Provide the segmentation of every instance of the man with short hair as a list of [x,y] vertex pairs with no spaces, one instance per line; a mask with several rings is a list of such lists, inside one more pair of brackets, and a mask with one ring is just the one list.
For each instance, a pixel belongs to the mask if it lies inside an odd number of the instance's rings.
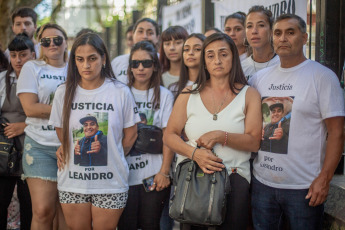
[[[26,33],[30,39],[34,42],[35,46],[36,58],[40,57],[39,53],[40,49],[39,43],[37,43],[34,37],[35,32],[37,27],[36,23],[37,21],[37,16],[36,12],[32,9],[27,7],[22,7],[24,8],[19,8],[15,9],[11,16],[12,24],[12,30],[15,35],[17,35],[21,33]],[[9,59],[9,53],[8,48],[5,52],[6,57]]]
[[289,134],[290,120],[289,116],[284,117],[284,106],[282,102],[277,102],[269,105],[270,115],[270,123],[263,127],[262,137],[261,150],[270,152],[275,153],[286,154],[288,149],[288,138]]
[[83,126],[83,131],[85,136],[79,140],[77,140],[75,145],[74,152],[74,164],[82,166],[103,166],[107,165],[107,136],[103,134],[103,132],[99,130],[99,125],[97,120],[95,116],[89,114],[84,117],[80,119],[80,122]]
[[343,145],[344,105],[344,99],[337,76],[329,69],[316,62],[306,59],[303,52],[303,46],[307,41],[306,25],[303,19],[295,15],[282,15],[276,19],[273,28],[273,42],[275,51],[279,56],[281,64],[267,68],[259,72],[250,79],[250,84],[257,89],[263,98],[273,97],[277,100],[288,97],[293,98],[291,109],[288,139],[288,150],[286,154],[279,154],[269,150],[259,150],[258,155],[254,162],[254,177],[252,181],[252,208],[254,225],[255,229],[280,229],[283,214],[289,223],[291,229],[322,229],[324,205],[329,189],[329,185],[335,170],[341,157]]

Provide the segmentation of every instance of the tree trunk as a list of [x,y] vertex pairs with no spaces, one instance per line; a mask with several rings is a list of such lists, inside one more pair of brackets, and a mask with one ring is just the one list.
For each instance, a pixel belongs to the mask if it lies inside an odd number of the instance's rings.
[[11,17],[11,15],[14,9],[21,7],[28,7],[33,8],[37,6],[42,0],[0,0],[0,16],[1,14],[0,21],[0,47],[3,51],[7,49],[7,46],[9,42],[10,42],[14,35],[11,28],[12,24]]

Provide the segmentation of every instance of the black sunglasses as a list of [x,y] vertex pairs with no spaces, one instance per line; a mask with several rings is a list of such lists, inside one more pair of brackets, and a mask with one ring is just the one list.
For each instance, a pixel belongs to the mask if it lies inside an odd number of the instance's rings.
[[59,36],[49,36],[51,37],[46,37],[41,39],[40,42],[40,44],[44,47],[49,47],[51,43],[51,40],[53,40],[53,43],[57,46],[58,46],[62,45],[63,41],[63,37]]
[[153,65],[154,61],[150,59],[146,59],[148,60],[134,60],[130,61],[130,64],[131,68],[138,68],[141,62],[141,64],[142,64],[144,68],[151,68]]

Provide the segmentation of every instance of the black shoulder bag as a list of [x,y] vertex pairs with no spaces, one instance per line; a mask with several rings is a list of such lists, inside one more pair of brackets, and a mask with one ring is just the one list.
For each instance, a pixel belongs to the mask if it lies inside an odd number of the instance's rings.
[[156,126],[152,125],[148,125],[140,123],[137,124],[138,134],[137,139],[134,145],[135,150],[136,150],[143,153],[160,154],[162,153],[163,149],[163,133],[162,129]]
[[171,205],[169,211],[170,217],[179,222],[183,223],[209,226],[222,224],[225,218],[226,210],[226,203],[227,199],[226,196],[230,191],[230,183],[228,173],[225,167],[220,173],[218,171],[212,174],[205,174],[195,161],[188,159],[186,159],[177,165],[174,181],[175,189],[174,194],[170,201]]
[[17,137],[13,138],[7,138],[4,133],[4,128],[6,127],[2,125],[10,122],[5,118],[0,116],[0,176],[21,176],[22,170],[22,166],[21,162],[22,156],[22,148],[18,138]]

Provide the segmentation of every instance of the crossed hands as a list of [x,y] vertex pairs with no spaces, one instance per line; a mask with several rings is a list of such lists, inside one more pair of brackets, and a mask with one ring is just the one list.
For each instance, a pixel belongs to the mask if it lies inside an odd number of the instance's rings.
[[[86,152],[88,154],[94,153],[98,153],[101,149],[101,145],[99,141],[98,140],[98,135],[96,135],[93,142],[91,144],[91,150]],[[76,155],[80,155],[81,148],[79,144],[79,140],[77,140],[74,150],[76,151],[74,151]]]
[[216,143],[223,143],[224,139],[224,132],[222,131],[210,131],[210,132],[203,134],[196,142],[199,147],[202,147],[206,149],[197,149],[194,154],[193,160],[195,160],[204,173],[211,174],[215,172],[216,171],[222,171],[222,169],[226,167],[222,163],[222,159],[218,157],[211,151]]

